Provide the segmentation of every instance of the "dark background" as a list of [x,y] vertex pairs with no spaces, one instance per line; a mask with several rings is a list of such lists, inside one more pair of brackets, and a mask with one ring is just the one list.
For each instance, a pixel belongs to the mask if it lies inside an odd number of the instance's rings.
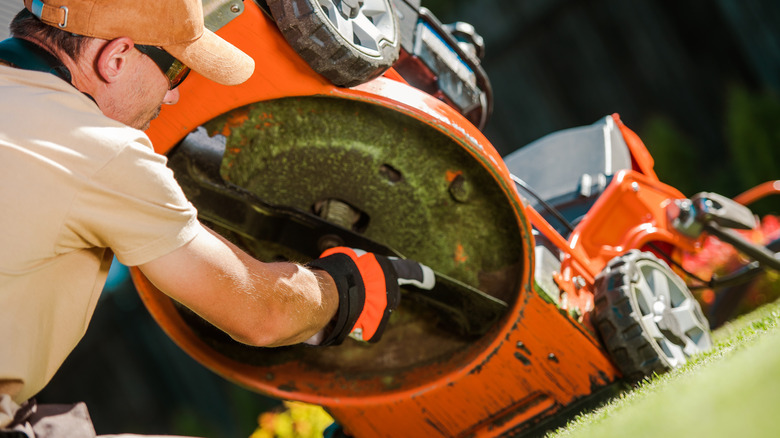
[[[491,79],[496,97],[493,116],[484,131],[502,155],[556,130],[588,124],[615,112],[643,138],[655,159],[658,176],[688,195],[705,190],[733,196],[760,182],[780,178],[780,21],[780,2],[769,0],[672,1],[668,0],[422,0],[444,23],[460,20],[472,23],[486,40],[487,51],[483,64]],[[85,338],[38,400],[42,402],[87,401],[99,433],[137,432],[189,434],[214,437],[246,437],[255,429],[257,414],[278,402],[228,384],[187,357],[156,327],[121,270],[115,272]],[[777,198],[755,206],[762,212],[778,212]]]
[[[780,2],[769,0],[630,0],[509,0],[469,1],[431,0],[422,2],[446,22],[461,20],[471,22],[486,41],[486,55],[483,64],[493,85],[496,98],[493,116],[485,131],[502,156],[553,131],[592,123],[603,116],[617,112],[623,121],[641,136],[655,158],[658,177],[689,195],[705,190],[733,196],[760,182],[780,178],[780,104]],[[777,208],[762,204],[764,210]]]

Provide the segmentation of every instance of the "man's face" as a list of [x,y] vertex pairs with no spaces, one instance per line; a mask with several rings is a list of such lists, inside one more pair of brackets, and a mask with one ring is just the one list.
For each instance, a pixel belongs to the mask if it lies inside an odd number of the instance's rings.
[[158,116],[163,104],[175,104],[179,98],[178,88],[169,91],[169,83],[167,78],[154,62],[150,58],[135,49],[133,55],[129,59],[132,74],[128,75],[116,92],[121,93],[121,97],[114,100],[112,104],[102,110],[108,116],[129,126],[145,131],[149,126],[151,121]]

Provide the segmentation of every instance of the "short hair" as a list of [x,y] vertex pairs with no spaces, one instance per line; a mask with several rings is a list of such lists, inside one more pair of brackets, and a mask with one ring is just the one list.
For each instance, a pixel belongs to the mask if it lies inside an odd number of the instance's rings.
[[44,23],[29,11],[24,9],[15,16],[10,25],[11,35],[15,37],[28,37],[39,40],[61,50],[75,61],[78,59],[88,38],[83,36],[70,33]]

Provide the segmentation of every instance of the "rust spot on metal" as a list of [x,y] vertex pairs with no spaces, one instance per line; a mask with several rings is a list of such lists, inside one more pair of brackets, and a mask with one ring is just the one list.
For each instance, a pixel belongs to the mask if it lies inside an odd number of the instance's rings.
[[527,366],[531,364],[530,360],[527,358],[522,354],[518,352],[515,352],[514,355],[516,359],[517,359],[525,365]]
[[289,382],[289,383],[281,385],[278,386],[278,389],[282,391],[290,392],[294,392],[298,391],[298,387],[296,386],[294,382]]
[[458,243],[455,250],[454,259],[457,264],[462,264],[467,262],[468,260],[468,255],[467,255],[463,245],[460,243]]
[[[539,393],[534,393],[513,405],[499,412],[493,414],[488,420],[484,421],[476,426],[464,436],[518,436],[521,430],[530,426],[529,420],[543,416],[554,409],[558,406],[554,399],[547,394]],[[513,424],[519,424],[519,427],[509,428]]]
[[530,356],[531,355],[533,354],[531,352],[523,342],[518,341],[517,346],[517,348],[521,350],[526,354]]
[[[242,126],[249,118],[249,112],[248,108],[244,108],[237,111],[233,111],[227,116],[225,125],[224,125],[219,133],[227,137],[231,135],[233,127]],[[215,134],[215,132],[210,132],[211,135]]]
[[464,173],[460,170],[447,170],[445,173],[445,178],[448,183],[452,183],[455,179],[457,177],[463,174]]

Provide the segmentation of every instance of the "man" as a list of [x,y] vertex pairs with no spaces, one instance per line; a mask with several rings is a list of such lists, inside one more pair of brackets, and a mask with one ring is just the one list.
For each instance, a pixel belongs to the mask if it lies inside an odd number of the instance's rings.
[[92,436],[81,420],[88,416],[75,408],[47,418],[45,409],[27,401],[44,387],[85,332],[106,277],[113,253],[124,265],[137,266],[161,290],[241,342],[257,346],[278,346],[304,342],[338,345],[349,333],[376,342],[399,299],[399,267],[422,287],[432,287],[432,272],[415,262],[392,260],[345,248],[335,248],[306,267],[290,263],[261,263],[198,223],[196,212],[143,132],[165,104],[175,104],[179,97],[178,85],[190,69],[225,86],[242,83],[251,76],[255,64],[250,57],[204,28],[201,0],[24,0],[25,9],[13,20],[11,38],[0,43],[0,279],[0,436],[23,432],[30,436]]

